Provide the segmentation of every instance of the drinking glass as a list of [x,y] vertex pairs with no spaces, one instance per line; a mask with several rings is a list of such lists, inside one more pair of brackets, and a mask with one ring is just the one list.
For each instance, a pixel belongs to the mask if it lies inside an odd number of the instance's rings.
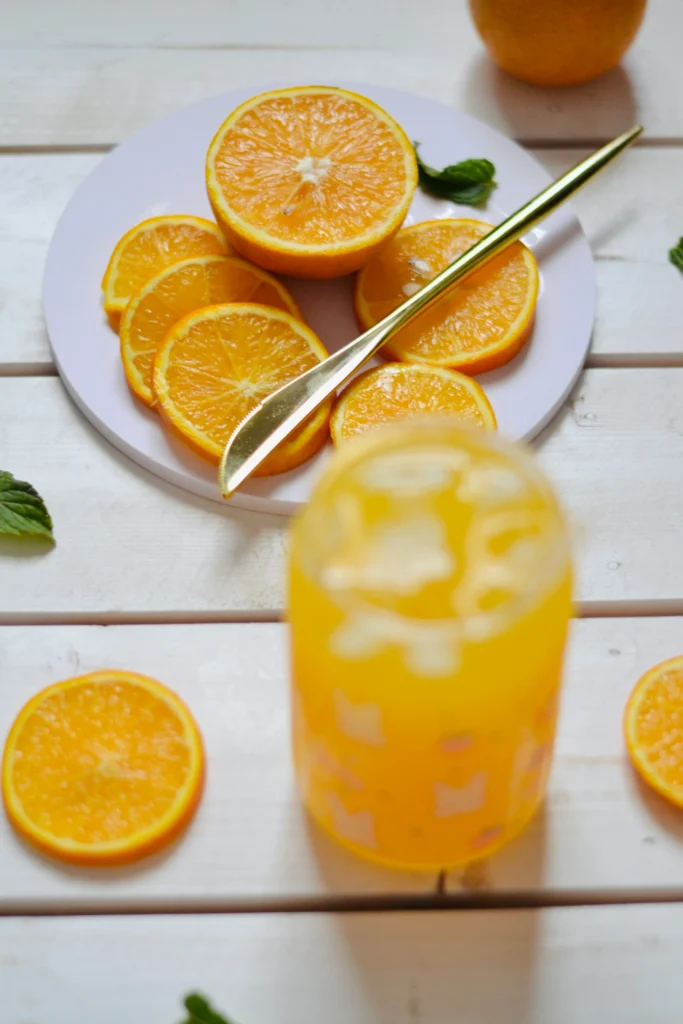
[[553,491],[529,452],[482,431],[470,431],[447,419],[417,420],[369,431],[336,453],[292,529],[289,584],[293,745],[298,784],[309,811],[326,831],[358,854],[395,868],[434,871],[487,857],[525,827],[543,799],[551,763],[566,634],[571,610],[571,566],[567,528]]

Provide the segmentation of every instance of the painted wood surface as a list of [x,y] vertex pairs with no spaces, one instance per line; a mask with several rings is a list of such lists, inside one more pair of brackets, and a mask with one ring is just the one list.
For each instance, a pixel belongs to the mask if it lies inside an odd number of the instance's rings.
[[[683,151],[674,147],[661,149],[637,148],[575,197],[574,204],[590,241],[596,261],[598,308],[589,365],[645,365],[665,362],[683,364],[683,334],[678,323],[683,296],[683,276],[668,262],[668,251],[683,230],[683,200],[678,184],[683,174]],[[103,156],[91,153],[0,154],[0,341],[0,374],[55,372],[42,316],[41,299],[43,266],[49,241],[59,216],[76,188]],[[555,177],[584,156],[584,150],[534,150],[535,155]],[[656,187],[640,188],[640,182],[657,182]],[[99,296],[84,297],[84,301],[99,302]]]
[[[0,743],[19,708],[39,689],[58,679],[105,667],[127,668],[159,678],[185,698],[202,728],[208,756],[208,785],[199,814],[183,841],[160,858],[117,871],[87,871],[59,866],[29,851],[0,819],[0,912],[149,909],[232,909],[246,906],[337,905],[342,899],[435,894],[437,878],[377,870],[340,849],[314,827],[301,810],[290,763],[288,675],[285,626],[278,624],[234,624],[230,625],[0,628]],[[638,677],[655,662],[683,652],[683,618],[642,618],[584,620],[573,623],[555,761],[546,808],[522,837],[489,862],[448,877],[448,891],[463,896],[509,899],[516,894],[539,900],[597,898],[683,898],[683,817],[638,783],[625,755],[620,720],[628,693]]]
[[576,1024],[590,1020],[608,1024],[679,1024],[683,999],[683,906],[569,908],[545,910],[321,915],[259,915],[12,919],[0,920],[0,985],[7,1022],[65,1024],[82,1019],[104,1024],[170,1024],[181,1019],[180,999],[189,991],[202,991],[234,1021],[243,1024],[466,1024]]
[[[287,518],[233,510],[182,492],[142,471],[100,437],[73,406],[57,378],[0,378],[0,435],[4,465],[20,479],[30,480],[45,497],[54,518],[57,544],[51,551],[30,543],[19,549],[7,542],[0,548],[0,621],[157,621],[278,617],[283,611]],[[680,543],[680,468],[683,463],[683,367],[640,370],[588,370],[568,404],[537,443],[543,467],[558,488],[572,520],[578,569],[577,593],[584,610],[593,613],[683,611],[683,548]]]
[[637,676],[655,661],[683,651],[683,618],[655,613],[683,613],[680,480],[683,461],[681,277],[667,261],[667,250],[682,232],[680,61],[683,7],[678,0],[651,0],[643,31],[620,68],[579,89],[541,91],[509,79],[488,60],[462,5],[448,0],[265,4],[201,0],[178,8],[153,0],[31,0],[6,6],[0,42],[0,396],[0,465],[39,487],[54,514],[58,543],[54,550],[0,542],[0,741],[22,702],[45,683],[92,668],[118,664],[159,676],[185,696],[200,720],[209,753],[209,786],[199,814],[185,838],[157,860],[108,875],[63,869],[31,853],[0,822],[0,912],[116,911],[108,917],[0,918],[0,1019],[12,1024],[93,1020],[100,1024],[165,1024],[181,1018],[179,1000],[188,989],[202,989],[241,1024],[446,1024],[570,1024],[597,1019],[608,1024],[680,1024],[683,911],[680,904],[426,913],[254,913],[118,916],[124,911],[337,907],[359,899],[387,907],[413,898],[439,900],[436,878],[385,873],[348,856],[308,824],[294,791],[287,742],[287,686],[284,626],[254,621],[283,611],[286,521],[227,509],[190,497],[148,476],[102,441],[73,408],[56,378],[41,316],[41,270],[51,233],[71,194],[109,147],[177,107],[251,82],[355,80],[403,88],[465,110],[530,145],[554,175],[581,157],[586,147],[641,121],[645,142],[575,200],[597,261],[598,314],[589,369],[564,411],[537,444],[543,464],[561,491],[574,523],[582,611],[639,617],[583,619],[573,625],[555,765],[545,811],[515,844],[485,865],[446,877],[439,886],[460,899],[512,901],[682,900],[682,818],[637,783],[624,755],[619,724],[624,701]]
[[604,139],[641,120],[651,140],[679,140],[683,135],[683,110],[679,101],[679,47],[683,29],[683,7],[675,0],[651,0],[649,13],[636,43],[620,67],[593,82],[574,89],[541,90],[509,78],[489,60],[472,27],[465,3],[430,0],[422,4],[352,1],[345,4],[299,0],[290,4],[251,4],[246,0],[225,4],[215,0],[202,0],[196,5],[170,8],[159,0],[139,4],[131,0],[113,5],[85,0],[34,0],[24,5],[14,3],[4,21],[0,59],[0,129],[6,146],[96,145],[116,143],[155,118],[198,99],[248,84],[295,78],[303,82],[351,80],[393,86],[437,99],[487,120],[519,139],[559,142]]

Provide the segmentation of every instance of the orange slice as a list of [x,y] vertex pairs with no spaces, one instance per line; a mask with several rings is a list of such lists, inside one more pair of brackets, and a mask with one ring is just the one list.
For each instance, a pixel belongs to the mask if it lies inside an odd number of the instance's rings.
[[228,254],[231,250],[216,224],[203,218],[189,215],[165,215],[144,220],[126,233],[117,244],[108,263],[102,282],[102,289],[104,293],[104,309],[113,327],[118,330],[120,318],[130,298],[148,281],[166,267],[188,257],[210,254]]
[[625,710],[624,728],[627,747],[634,766],[644,780],[670,802],[683,807],[683,655],[656,665],[639,680],[631,694]]
[[206,256],[191,258],[168,267],[146,284],[130,301],[121,320],[120,333],[121,357],[128,382],[132,390],[146,405],[153,406],[155,401],[152,389],[152,372],[154,357],[168,330],[182,317],[200,308],[212,305],[239,301],[263,304],[282,309],[302,320],[302,315],[294,299],[286,288],[270,274],[236,257]]
[[496,430],[495,415],[488,399],[477,382],[458,372],[439,367],[393,363],[367,371],[354,380],[341,395],[335,407],[330,424],[332,439],[338,445],[375,425],[419,415],[450,415],[469,425]]
[[[167,335],[154,361],[153,386],[162,414],[194,450],[214,461],[218,461],[231,434],[244,417],[266,396],[327,357],[327,351],[313,331],[290,314],[266,306],[244,303],[211,306],[190,314],[178,322]],[[326,403],[272,453],[256,473],[263,475],[284,472],[297,466],[317,452],[327,439],[330,403]]]
[[[385,351],[402,361],[423,362],[454,368],[468,374],[477,374],[507,363],[520,351],[531,332],[539,282],[536,260],[528,248],[518,242],[462,284],[454,288],[395,335],[385,346]],[[358,274],[355,298],[357,316],[364,329],[371,327],[432,279],[439,272],[491,230],[491,226],[478,220],[442,220],[424,222],[404,229]]]
[[2,766],[2,791],[7,814],[13,826],[27,840],[48,854],[76,863],[110,865],[135,859],[163,847],[187,825],[199,802],[203,781],[203,753],[199,731],[187,708],[174,693],[153,679],[127,671],[105,670],[59,682],[38,693],[20,712],[7,739]]
[[272,91],[256,96],[238,107],[220,127],[209,147],[206,166],[207,188],[214,214],[229,241],[245,256],[268,269],[303,277],[328,278],[357,270],[398,229],[409,208],[417,182],[417,165],[412,145],[399,125],[383,110],[367,98],[342,89],[312,86]]

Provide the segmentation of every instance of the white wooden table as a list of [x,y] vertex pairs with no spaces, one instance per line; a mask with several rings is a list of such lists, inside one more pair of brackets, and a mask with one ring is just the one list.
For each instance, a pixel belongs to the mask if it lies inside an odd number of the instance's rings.
[[[0,742],[19,707],[39,688],[59,678],[104,666],[128,667],[157,676],[189,700],[206,738],[210,782],[198,817],[181,844],[149,863],[107,874],[55,866],[27,851],[0,819],[0,1020],[5,1024],[175,1024],[185,992],[199,988],[241,1024],[542,1024],[676,1022],[683,1020],[683,817],[638,785],[626,761],[619,727],[625,696],[644,668],[683,649],[683,277],[667,262],[667,250],[683,232],[683,88],[680,75],[681,0],[653,0],[639,40],[619,70],[572,91],[538,91],[504,77],[485,58],[461,0],[290,0],[198,0],[182,5],[153,0],[25,0],[3,6],[0,27],[0,466],[37,485],[52,511],[59,544],[41,557],[0,543]],[[386,873],[352,859],[309,826],[295,796],[288,753],[283,587],[285,520],[220,508],[155,480],[107,445],[74,409],[55,373],[41,316],[40,289],[45,252],[57,219],[72,192],[110,147],[153,119],[186,103],[235,87],[295,75],[303,82],[357,79],[411,90],[469,111],[523,141],[552,172],[562,172],[591,146],[640,120],[647,128],[642,142],[575,202],[596,257],[600,302],[588,367],[568,404],[537,444],[544,466],[563,495],[577,525],[580,617],[573,625],[556,761],[546,808],[522,839],[482,868],[440,878]]]

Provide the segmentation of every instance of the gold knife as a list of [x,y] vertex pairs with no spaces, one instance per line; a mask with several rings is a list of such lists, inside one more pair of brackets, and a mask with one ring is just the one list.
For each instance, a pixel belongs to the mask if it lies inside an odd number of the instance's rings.
[[225,448],[219,468],[218,483],[224,497],[228,499],[273,450],[323,402],[343,385],[355,371],[371,358],[391,336],[453,285],[463,280],[514,242],[552,212],[634,141],[643,131],[642,126],[636,126],[602,147],[570,170],[492,230],[421,289],[370,329],[319,364],[283,386],[254,408],[235,430]]

